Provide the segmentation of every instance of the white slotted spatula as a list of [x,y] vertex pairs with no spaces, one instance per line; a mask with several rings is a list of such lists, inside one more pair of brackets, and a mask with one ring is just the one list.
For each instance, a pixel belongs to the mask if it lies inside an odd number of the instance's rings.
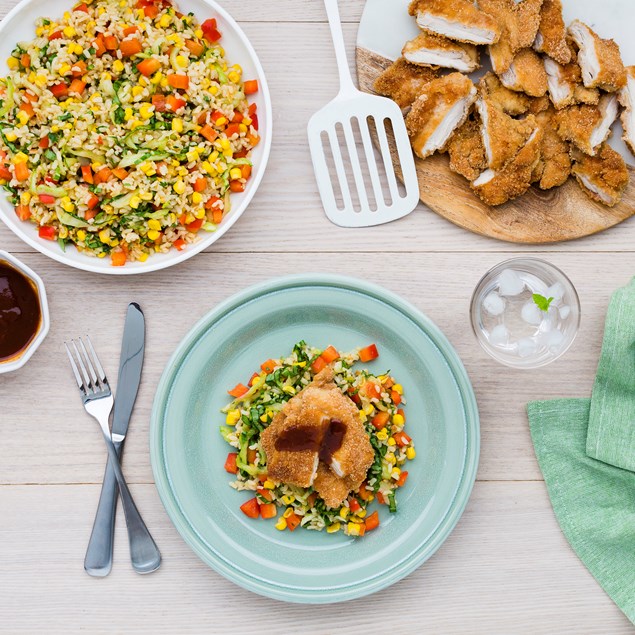
[[[414,210],[419,201],[419,189],[414,159],[402,113],[398,105],[390,99],[363,93],[354,86],[347,62],[337,0],[324,0],[336,53],[340,79],[340,91],[336,98],[313,116],[308,125],[309,144],[318,187],[326,214],[333,223],[345,227],[367,227],[389,222],[405,216]],[[386,129],[388,122],[392,128],[405,188],[405,196],[400,193],[389,147]],[[380,146],[379,152],[385,173],[385,185],[382,184],[369,129],[368,119],[373,119]],[[338,203],[325,152],[325,144],[329,147],[343,205]],[[357,143],[360,137],[374,202],[369,197]],[[360,133],[354,132],[352,123],[356,121]],[[356,191],[358,202],[356,206],[352,196]],[[347,158],[342,151],[342,145],[347,149]]]

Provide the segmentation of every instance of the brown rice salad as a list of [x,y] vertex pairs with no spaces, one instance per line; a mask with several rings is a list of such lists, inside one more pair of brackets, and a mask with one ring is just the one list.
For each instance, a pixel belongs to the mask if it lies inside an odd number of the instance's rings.
[[197,240],[198,231],[214,231],[230,209],[230,193],[243,191],[252,169],[250,154],[259,141],[256,105],[246,97],[258,91],[258,80],[243,81],[241,66],[227,64],[215,18],[200,25],[192,15],[181,14],[168,0],[87,0],[66,12],[61,20],[37,19],[35,40],[17,45],[8,61],[10,73],[0,81],[0,182],[9,193],[19,219],[37,224],[40,238],[59,241],[61,248],[72,242],[81,251],[101,258],[109,256],[115,267],[130,261],[145,261],[151,253],[180,249]]

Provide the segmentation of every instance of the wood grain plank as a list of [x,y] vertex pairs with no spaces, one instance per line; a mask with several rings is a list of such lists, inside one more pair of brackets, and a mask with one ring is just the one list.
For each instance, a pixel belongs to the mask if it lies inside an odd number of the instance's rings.
[[[322,2],[304,2],[300,11],[297,0],[221,0],[220,4],[239,22],[265,22],[269,23],[302,22],[326,22],[326,17]],[[342,21],[358,23],[365,3],[358,0],[339,0]],[[0,0],[0,19],[17,4],[19,0]],[[63,6],[70,6],[72,2],[66,2]],[[51,10],[52,15],[55,10]]]
[[137,300],[146,312],[148,327],[147,355],[139,397],[126,450],[125,469],[131,482],[152,482],[148,450],[148,425],[154,390],[168,358],[195,321],[221,301],[246,286],[278,275],[315,271],[352,275],[376,282],[405,297],[437,323],[457,349],[474,383],[482,420],[482,450],[479,478],[487,480],[524,480],[541,478],[530,441],[524,405],[531,399],[590,395],[600,350],[604,315],[611,291],[629,281],[623,254],[554,254],[548,259],[570,275],[583,300],[581,335],[564,358],[540,371],[513,371],[487,358],[470,331],[468,314],[471,292],[487,269],[513,254],[391,254],[387,255],[329,254],[316,261],[302,253],[288,253],[282,258],[275,254],[243,255],[203,254],[170,271],[125,280],[91,275],[66,268],[39,255],[26,255],[24,261],[42,274],[50,297],[52,328],[46,341],[25,369],[0,378],[0,402],[9,416],[0,417],[1,452],[0,483],[34,483],[101,482],[105,450],[96,425],[82,410],[61,346],[65,339],[89,332],[114,383],[126,304]]
[[5,509],[0,527],[0,557],[3,583],[3,632],[15,635],[38,633],[72,635],[82,633],[223,634],[227,632],[273,634],[297,632],[299,623],[303,634],[312,635],[340,632],[343,628],[352,635],[383,632],[386,627],[403,634],[440,633],[447,635],[470,633],[537,635],[553,633],[556,625],[559,635],[578,635],[582,633],[631,634],[633,627],[600,588],[568,546],[557,525],[542,483],[481,483],[476,486],[466,512],[450,538],[428,562],[389,591],[339,606],[298,606],[265,599],[240,589],[205,566],[188,548],[167,519],[154,486],[133,485],[133,493],[165,559],[159,572],[140,578],[130,568],[122,515],[118,516],[113,573],[105,579],[91,579],[83,572],[82,561],[98,490],[97,486],[28,486],[0,487],[0,508]]

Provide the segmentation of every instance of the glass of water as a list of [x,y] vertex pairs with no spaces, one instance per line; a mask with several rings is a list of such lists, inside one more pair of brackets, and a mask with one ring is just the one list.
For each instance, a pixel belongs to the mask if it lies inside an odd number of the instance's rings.
[[539,368],[556,360],[570,348],[578,332],[580,323],[580,304],[577,292],[571,281],[560,269],[541,259],[521,257],[502,262],[485,274],[475,289],[471,304],[471,321],[474,332],[483,349],[493,358],[510,367],[526,369]]

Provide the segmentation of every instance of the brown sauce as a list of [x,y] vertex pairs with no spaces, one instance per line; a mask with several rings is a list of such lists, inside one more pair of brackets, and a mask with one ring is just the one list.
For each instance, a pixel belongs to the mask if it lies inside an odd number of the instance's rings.
[[323,426],[296,425],[284,430],[275,441],[275,448],[279,451],[299,452],[309,450],[318,453],[319,459],[327,464],[330,464],[332,456],[342,445],[347,426],[338,419],[326,419]]
[[29,279],[5,261],[0,261],[0,363],[17,357],[29,344],[38,331],[41,320],[40,303],[36,289]]

